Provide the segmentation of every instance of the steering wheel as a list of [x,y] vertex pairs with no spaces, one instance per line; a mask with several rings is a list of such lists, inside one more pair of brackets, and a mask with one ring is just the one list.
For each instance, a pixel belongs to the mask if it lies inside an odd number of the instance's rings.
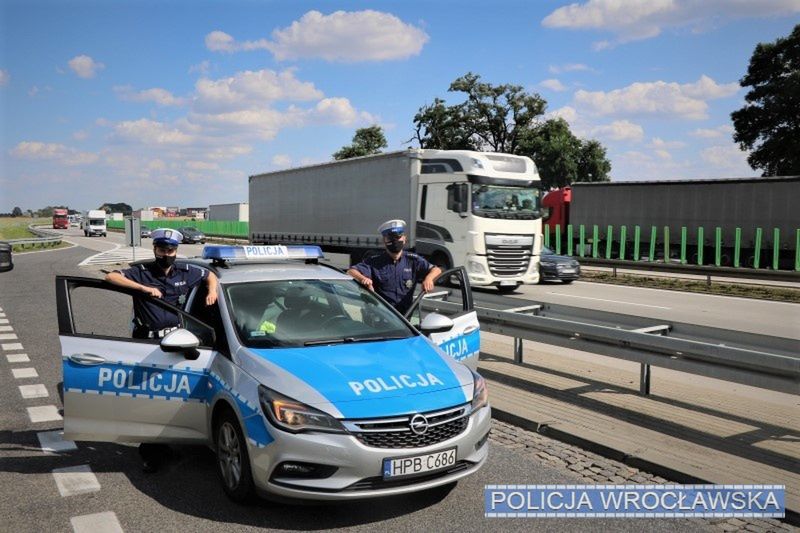
[[320,329],[325,329],[333,323],[338,320],[349,320],[350,322],[351,318],[347,316],[342,314],[338,314],[330,317],[323,321],[320,325]]

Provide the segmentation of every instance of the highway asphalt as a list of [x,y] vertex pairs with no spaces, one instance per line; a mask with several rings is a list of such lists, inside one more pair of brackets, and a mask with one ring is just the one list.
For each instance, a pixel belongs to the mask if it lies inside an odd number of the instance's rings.
[[[244,507],[233,504],[225,497],[216,478],[212,453],[203,447],[180,447],[178,458],[158,474],[146,475],[141,472],[134,446],[79,442],[75,450],[58,453],[43,453],[37,434],[62,428],[62,421],[32,422],[29,407],[62,406],[58,392],[61,381],[61,355],[55,314],[54,279],[56,274],[99,275],[98,267],[77,267],[79,263],[94,254],[111,249],[116,239],[111,233],[107,239],[78,236],[73,239],[80,247],[15,255],[15,270],[0,275],[0,307],[18,339],[6,342],[24,346],[0,349],[0,373],[4,387],[0,387],[0,464],[0,517],[5,531],[70,531],[71,518],[112,511],[123,531],[181,530],[186,531],[253,531],[265,529],[304,530],[343,528],[365,531],[483,531],[490,530],[595,531],[664,531],[704,529],[708,523],[682,520],[484,519],[483,489],[486,484],[546,484],[579,482],[569,469],[550,466],[527,455],[521,449],[493,443],[489,464],[480,472],[455,486],[401,498],[330,505],[296,506],[264,502]],[[52,470],[86,464],[99,482],[99,490],[81,494],[61,496]],[[629,303],[649,303],[668,309],[642,308],[647,312],[679,312],[690,309],[668,295],[655,294],[638,296],[607,294],[603,301],[626,297]],[[519,295],[530,298],[529,290],[546,297],[563,298],[559,291],[571,289],[573,296],[583,296],[582,283],[568,287],[544,286],[522,289]],[[19,385],[44,384],[47,396],[23,399]],[[11,370],[34,367],[38,377],[17,378]],[[30,363],[12,363],[9,355],[27,354]],[[785,320],[788,311],[780,307],[769,312]],[[710,321],[722,320],[721,310],[706,315]],[[590,305],[622,306],[627,301],[594,303]],[[193,246],[184,246],[180,253],[194,255]]]

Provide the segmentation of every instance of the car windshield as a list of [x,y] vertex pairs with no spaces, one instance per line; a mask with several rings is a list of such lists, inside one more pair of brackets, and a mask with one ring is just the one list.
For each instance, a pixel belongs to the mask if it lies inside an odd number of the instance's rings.
[[472,184],[472,211],[475,216],[490,218],[525,219],[534,219],[540,217],[540,189],[528,187],[501,186],[491,185],[480,185]]
[[294,347],[405,338],[414,336],[415,332],[391,309],[372,293],[351,280],[294,280],[290,281],[269,281],[228,285],[224,289],[232,318],[242,345],[253,348]]

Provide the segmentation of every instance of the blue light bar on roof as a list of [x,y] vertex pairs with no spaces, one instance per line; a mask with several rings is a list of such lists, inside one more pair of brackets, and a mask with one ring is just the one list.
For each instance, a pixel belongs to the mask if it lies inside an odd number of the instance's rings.
[[208,245],[203,248],[202,258],[207,259],[229,261],[262,261],[305,259],[322,259],[324,255],[319,246],[282,246],[278,245],[270,246],[246,245],[240,246]]

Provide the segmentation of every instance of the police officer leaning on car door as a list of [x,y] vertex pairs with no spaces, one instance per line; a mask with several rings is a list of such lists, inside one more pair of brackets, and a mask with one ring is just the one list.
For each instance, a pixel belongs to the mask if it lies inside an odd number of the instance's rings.
[[[212,273],[193,265],[175,263],[178,245],[182,240],[182,233],[171,229],[156,229],[151,234],[155,259],[153,262],[145,263],[107,274],[105,280],[116,285],[142,291],[153,298],[159,298],[176,307],[183,307],[191,290],[205,280],[208,289],[205,303],[209,306],[217,302],[217,277]],[[134,298],[134,321],[133,338],[161,338],[180,325],[179,317],[173,313],[154,304],[147,298]],[[156,472],[162,463],[173,456],[172,450],[164,444],[150,443],[142,443],[139,447],[143,470],[148,473]]]
[[405,314],[413,302],[413,295],[416,284],[421,281],[424,293],[432,291],[436,278],[442,273],[441,269],[431,264],[424,258],[414,253],[404,251],[404,247],[407,242],[405,221],[395,218],[384,223],[377,229],[384,239],[385,253],[365,259],[350,268],[347,273],[364,286],[376,292],[401,313]]

